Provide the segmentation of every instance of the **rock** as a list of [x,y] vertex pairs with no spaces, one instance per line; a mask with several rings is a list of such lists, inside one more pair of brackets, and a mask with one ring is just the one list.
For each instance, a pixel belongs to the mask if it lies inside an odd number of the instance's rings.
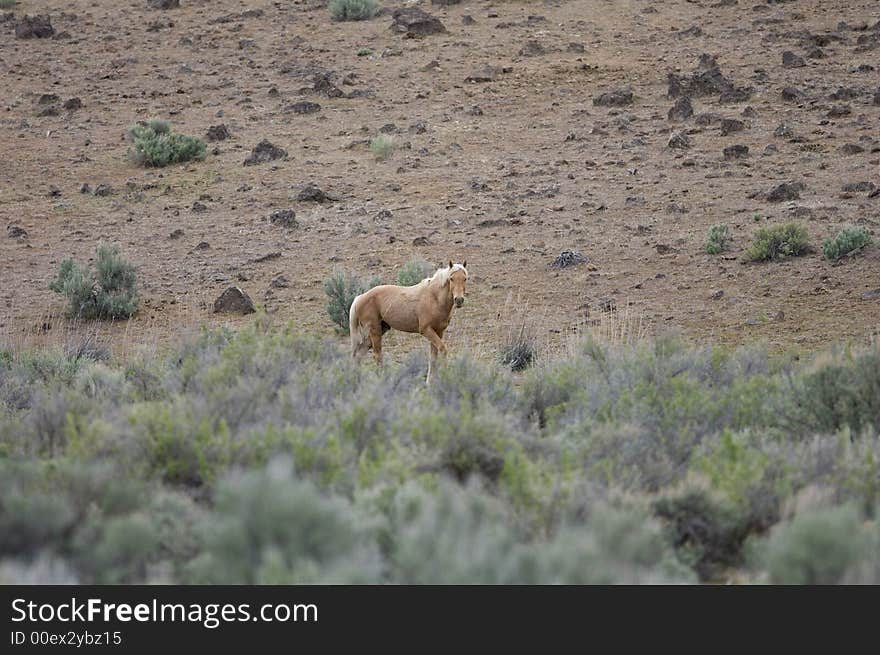
[[185,233],[183,229],[179,228],[177,228],[170,233],[169,236],[170,239],[175,240],[181,238]]
[[317,103],[308,101],[303,101],[295,103],[287,108],[286,111],[303,115],[312,114],[321,111],[321,105]]
[[463,15],[461,19],[462,24],[468,26],[476,24],[476,22],[471,15]]
[[722,137],[733,133],[741,131],[745,129],[745,125],[742,121],[735,119],[728,119],[730,118],[721,120],[720,128]]
[[37,116],[43,117],[52,116],[58,116],[60,112],[58,105],[52,105],[44,106],[37,112]]
[[489,65],[485,65],[465,78],[465,82],[474,83],[483,83],[494,82],[498,74],[501,72],[499,68]]
[[297,197],[297,200],[303,202],[316,202],[320,204],[327,202],[339,200],[336,196],[325,192],[315,185],[311,183],[309,183],[300,191]]
[[694,122],[700,126],[708,126],[712,125],[716,123],[720,123],[723,118],[721,115],[715,113],[707,112],[696,115]]
[[691,145],[691,139],[685,132],[674,132],[670,137],[667,143],[667,147],[674,149],[688,149]]
[[873,181],[862,181],[860,182],[853,182],[842,185],[842,191],[848,193],[868,193],[872,192],[877,188]]
[[616,301],[612,298],[601,298],[598,303],[600,311],[605,313],[614,311],[616,308]]
[[553,268],[558,268],[560,269],[585,263],[588,261],[584,255],[578,251],[564,250],[558,255],[550,265]]
[[569,52],[581,54],[585,52],[585,46],[581,43],[575,42],[571,42],[566,46],[566,51]]
[[179,0],[148,0],[148,6],[153,9],[166,10],[180,7],[180,3]]
[[693,116],[694,112],[690,98],[685,96],[678,99],[668,112],[668,118],[673,121],[680,122],[688,119]]
[[838,87],[838,89],[829,95],[829,98],[833,100],[848,100],[858,98],[861,94],[861,92],[855,89],[848,87]]
[[723,91],[719,98],[719,102],[723,104],[734,104],[748,101],[751,97],[753,91],[749,88],[739,87],[741,88],[734,88]]
[[329,98],[337,98],[344,97],[345,93],[334,84],[332,80],[334,74],[331,72],[326,72],[322,73],[316,73],[313,77],[313,82],[312,91],[323,95]]
[[199,201],[194,201],[192,208],[193,213],[202,213],[208,210],[208,206]]
[[20,39],[41,38],[47,38],[53,36],[55,32],[51,24],[50,15],[41,15],[31,16],[25,15],[15,26],[15,36]]
[[806,65],[804,58],[791,51],[784,51],[782,54],[782,63],[785,68],[798,68]]
[[539,41],[531,40],[526,42],[519,52],[519,56],[538,56],[547,54],[547,49],[538,42]]
[[263,140],[253,149],[251,154],[244,162],[245,166],[255,165],[279,159],[286,158],[288,154],[287,151],[273,144],[267,140]]
[[256,312],[253,302],[246,292],[236,286],[230,286],[214,301],[214,313],[224,313],[247,314]]
[[275,288],[287,288],[290,286],[290,282],[288,278],[283,274],[279,274],[274,278],[270,282],[270,287]]
[[91,186],[87,183],[83,183],[80,188],[80,193],[83,194],[91,194],[92,190]]
[[799,100],[803,97],[803,93],[795,87],[787,86],[783,88],[781,95],[783,100],[790,101],[794,101]]
[[113,194],[113,189],[110,185],[105,183],[100,183],[94,190],[93,195],[103,197],[109,196]]
[[211,248],[210,244],[206,241],[201,241],[195,246],[193,250],[196,251],[202,251],[206,250],[211,249]]
[[425,236],[421,236],[413,239],[412,244],[414,246],[426,246],[431,245],[431,241]]
[[719,289],[710,294],[709,298],[713,300],[718,300],[722,298],[725,292],[721,289]]
[[634,98],[632,90],[628,88],[622,88],[606,92],[593,99],[593,106],[616,107],[621,107],[633,104]]
[[873,104],[879,106],[880,106],[880,88],[879,86],[875,93],[873,99]]
[[807,58],[814,59],[822,59],[826,57],[824,52],[821,48],[817,47],[810,50],[807,54]]
[[699,68],[689,76],[683,76],[669,72],[668,77],[668,96],[673,99],[681,96],[698,97],[729,91],[734,88],[733,84],[724,77],[713,56],[702,55],[700,59]]
[[206,139],[209,141],[221,141],[232,137],[224,123],[219,125],[213,125],[209,127],[206,133]]
[[787,182],[779,185],[770,190],[766,196],[766,200],[773,203],[794,200],[800,198],[800,191],[805,190],[805,184],[798,182]]
[[747,157],[749,154],[749,150],[748,146],[738,144],[724,147],[723,154],[725,160],[732,160]]
[[431,0],[431,5],[446,6],[461,4],[462,0]]
[[794,137],[794,132],[788,124],[783,122],[784,123],[780,123],[774,131],[774,136],[781,137]]
[[392,15],[393,21],[390,27],[391,30],[398,33],[402,33],[409,37],[419,36],[420,37],[438,34],[447,33],[446,28],[439,19],[415,7],[407,7],[395,10]]
[[19,226],[13,225],[9,225],[7,228],[7,235],[9,238],[22,240],[28,237],[27,231]]
[[277,210],[271,213],[269,217],[269,221],[274,224],[289,228],[293,228],[298,226],[294,210],[290,209],[283,209],[281,210]]
[[847,116],[851,114],[851,109],[849,105],[844,104],[842,105],[835,105],[831,107],[827,114],[827,117],[832,118],[837,118]]
[[860,295],[860,299],[864,301],[876,300],[880,300],[880,288],[879,288],[864,292]]
[[853,155],[862,153],[865,151],[864,147],[854,143],[847,143],[842,146],[838,149],[841,154],[846,155]]

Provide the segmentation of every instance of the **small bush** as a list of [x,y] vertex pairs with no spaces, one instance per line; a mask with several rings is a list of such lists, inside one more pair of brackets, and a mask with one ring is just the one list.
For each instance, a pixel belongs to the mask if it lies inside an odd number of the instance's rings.
[[788,223],[759,229],[755,234],[753,243],[744,255],[745,260],[752,262],[777,260],[806,254],[810,250],[808,233],[804,226],[794,223]]
[[396,148],[396,144],[392,138],[385,135],[380,135],[373,138],[370,143],[370,151],[380,160],[387,160],[392,156]]
[[332,277],[325,279],[323,284],[325,293],[328,297],[328,302],[326,308],[331,319],[336,325],[339,332],[343,334],[349,334],[349,313],[352,303],[357,296],[382,282],[377,276],[366,282],[362,281],[355,274],[336,271]]
[[366,20],[371,18],[376,15],[378,8],[376,0],[331,0],[328,6],[331,16],[334,20],[341,21],[349,21]]
[[71,258],[62,261],[57,275],[49,284],[50,289],[65,296],[68,300],[68,315],[73,318],[114,320],[128,318],[134,314],[139,304],[136,269],[134,265],[122,256],[116,246],[109,246],[102,244],[97,248],[96,274],[84,269]]
[[862,521],[855,507],[846,506],[829,509],[816,510],[796,516],[790,523],[779,525],[767,544],[766,563],[771,582],[775,584],[838,584],[842,582],[847,571],[865,557],[869,535],[862,528]]
[[719,254],[727,250],[728,244],[731,238],[727,224],[717,224],[710,227],[704,248],[706,253],[712,255]]
[[866,227],[854,227],[850,226],[845,228],[839,232],[832,238],[827,239],[823,244],[823,253],[826,259],[831,261],[835,261],[847,254],[871,243],[871,238]]
[[17,2],[17,0],[0,0],[0,9],[7,9],[11,8],[15,6]]
[[433,274],[434,269],[430,263],[420,258],[409,260],[398,272],[397,279],[397,284],[403,286],[411,286],[417,284]]
[[535,361],[537,354],[537,338],[533,330],[523,322],[519,330],[510,332],[500,351],[500,361],[502,365],[516,372],[529,368]]
[[135,125],[130,128],[129,133],[133,141],[133,147],[130,153],[131,158],[139,165],[150,167],[163,167],[171,164],[204,159],[206,152],[206,147],[204,141],[195,137],[172,133],[167,122],[153,119],[145,124],[141,123]]

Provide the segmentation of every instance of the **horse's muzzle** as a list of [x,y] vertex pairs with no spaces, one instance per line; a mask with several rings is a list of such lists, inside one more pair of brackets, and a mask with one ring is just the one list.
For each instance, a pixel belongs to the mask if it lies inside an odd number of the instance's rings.
[[456,297],[458,298],[454,298],[454,303],[456,307],[461,307],[464,303],[465,300],[464,297]]

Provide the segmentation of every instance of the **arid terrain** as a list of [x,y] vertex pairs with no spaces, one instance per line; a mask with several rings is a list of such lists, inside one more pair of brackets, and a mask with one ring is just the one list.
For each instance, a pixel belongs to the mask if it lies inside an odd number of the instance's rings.
[[[695,340],[734,344],[763,339],[775,346],[813,347],[876,336],[880,319],[880,250],[875,244],[833,265],[822,257],[821,242],[846,225],[865,225],[877,235],[880,211],[880,7],[872,1],[624,1],[411,3],[441,20],[447,32],[411,38],[390,28],[396,1],[368,22],[332,22],[324,2],[181,0],[179,9],[151,10],[146,0],[21,0],[0,23],[0,223],[0,336],[17,343],[65,331],[64,300],[46,287],[64,257],[91,258],[99,241],[118,243],[138,267],[144,302],[131,322],[100,327],[108,343],[174,342],[184,327],[255,320],[212,314],[214,298],[235,283],[277,319],[332,335],[321,282],[337,268],[394,281],[398,268],[416,255],[433,262],[468,260],[471,277],[467,303],[452,320],[448,340],[488,353],[525,310],[537,318],[542,338],[553,345],[613,304],[652,331],[673,327]],[[127,159],[129,125],[154,117],[170,121],[175,131],[204,137],[211,126],[225,125],[231,137],[209,143],[205,161],[159,169],[142,169]],[[740,258],[757,227],[791,220],[806,225],[814,253],[777,263],[743,264]],[[50,38],[16,39],[15,23],[24,15],[49,14],[55,34]],[[728,223],[734,236],[731,251],[714,257],[703,252],[708,227]],[[262,139],[286,150],[288,157],[249,167],[242,164]],[[398,148],[388,160],[377,160],[367,142],[382,132],[394,138]],[[691,95],[693,116],[669,117],[678,85]],[[564,250],[580,251],[587,262],[559,270],[549,265]],[[267,217],[281,208],[295,210],[297,226],[273,225]],[[324,191],[323,202],[298,199],[309,183]],[[415,337],[395,336],[385,351],[393,356],[396,344],[421,345]],[[786,182],[796,183],[782,198],[768,192]]]

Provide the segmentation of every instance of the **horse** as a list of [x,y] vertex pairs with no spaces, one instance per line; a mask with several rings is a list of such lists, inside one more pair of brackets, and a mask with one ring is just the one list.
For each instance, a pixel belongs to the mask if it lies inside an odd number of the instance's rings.
[[439,267],[433,275],[412,286],[379,285],[357,296],[352,303],[349,314],[349,323],[353,358],[357,359],[371,347],[376,364],[382,364],[382,335],[393,328],[403,332],[422,334],[430,343],[430,354],[426,384],[430,385],[432,370],[438,354],[446,354],[447,348],[442,338],[451,318],[453,308],[460,308],[464,304],[466,283],[468,278],[466,263],[454,264],[450,261],[448,267]]

